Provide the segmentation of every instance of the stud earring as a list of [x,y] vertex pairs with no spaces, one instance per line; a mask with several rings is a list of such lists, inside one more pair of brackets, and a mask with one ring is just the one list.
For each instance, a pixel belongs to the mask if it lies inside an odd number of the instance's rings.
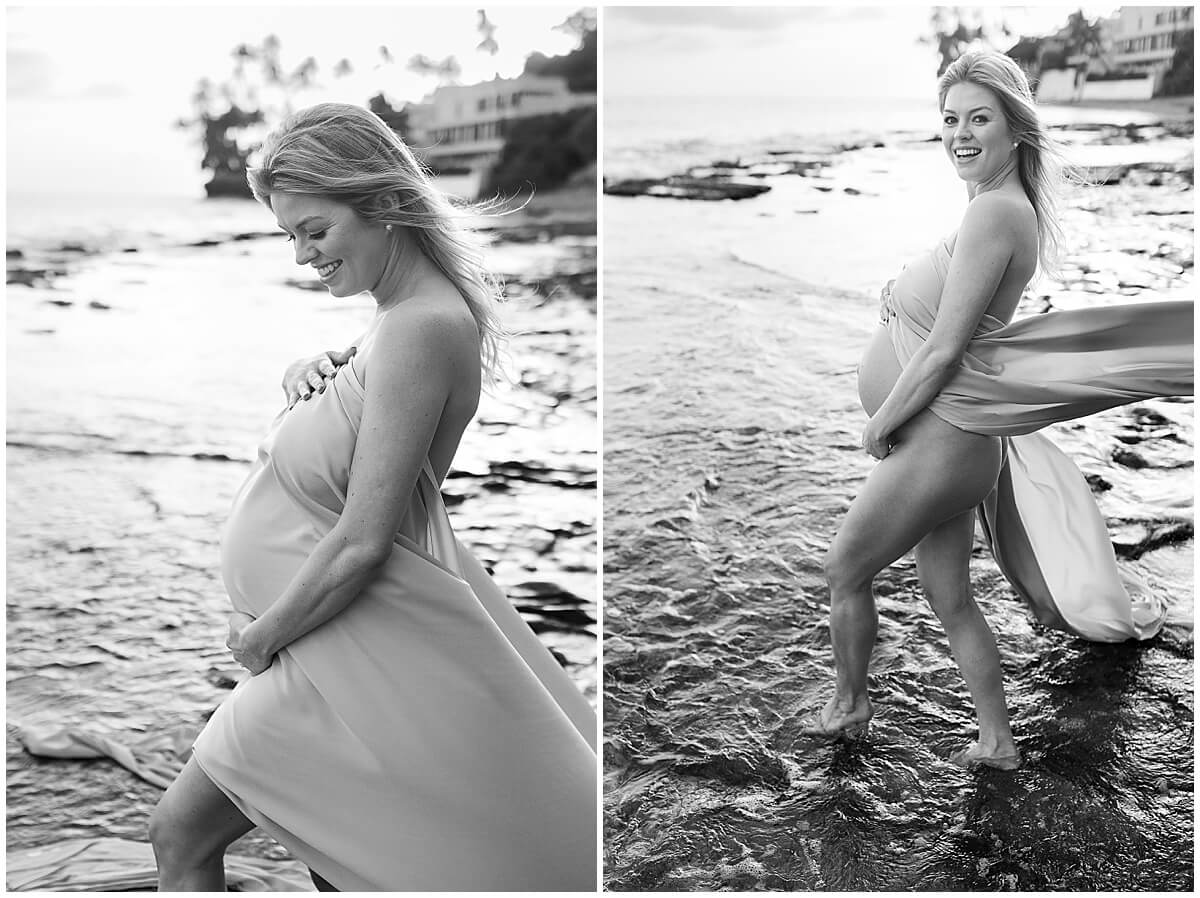
[[[391,232],[393,228],[393,224],[388,224],[384,227],[387,232]],[[1015,148],[1015,143],[1014,146]]]

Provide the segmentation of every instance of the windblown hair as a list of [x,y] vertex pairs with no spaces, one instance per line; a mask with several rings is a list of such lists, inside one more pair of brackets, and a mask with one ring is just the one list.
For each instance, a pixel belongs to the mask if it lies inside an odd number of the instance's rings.
[[1063,180],[1065,167],[1062,153],[1057,144],[1047,133],[1039,118],[1032,91],[1025,74],[1016,62],[1006,55],[991,51],[975,50],[965,53],[953,62],[941,77],[938,84],[939,108],[944,108],[947,92],[955,83],[968,82],[990,89],[999,100],[1005,120],[1014,138],[1018,141],[1018,170],[1024,190],[1034,209],[1038,226],[1039,263],[1044,273],[1055,271],[1063,231],[1058,220],[1058,186]]
[[247,179],[256,199],[268,205],[271,192],[320,195],[349,206],[366,221],[406,228],[423,254],[451,281],[465,299],[480,332],[481,366],[488,379],[495,379],[504,334],[495,311],[502,292],[497,280],[483,265],[481,246],[464,220],[471,209],[455,207],[433,184],[429,175],[402,140],[374,113],[350,104],[320,103],[288,115],[263,143],[259,165],[248,168]]

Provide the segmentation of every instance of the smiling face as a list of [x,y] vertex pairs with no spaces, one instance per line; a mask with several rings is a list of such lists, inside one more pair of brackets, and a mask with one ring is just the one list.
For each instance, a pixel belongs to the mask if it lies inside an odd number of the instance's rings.
[[296,264],[312,265],[333,296],[343,297],[374,290],[381,280],[390,252],[390,236],[383,226],[363,219],[349,206],[321,196],[275,192],[270,195],[270,205],[278,224],[295,244]]
[[973,83],[962,81],[954,84],[947,90],[942,109],[942,142],[959,178],[972,183],[988,182],[997,176],[1012,157],[1014,139],[1003,114],[1001,104],[995,93],[989,89]]

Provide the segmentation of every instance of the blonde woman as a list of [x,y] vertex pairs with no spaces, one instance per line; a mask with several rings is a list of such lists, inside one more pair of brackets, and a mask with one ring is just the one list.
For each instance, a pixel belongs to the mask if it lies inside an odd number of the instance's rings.
[[883,294],[880,329],[864,354],[859,371],[860,399],[870,418],[861,441],[866,452],[879,461],[847,513],[825,559],[836,682],[833,696],[807,728],[811,734],[833,737],[860,735],[874,712],[867,691],[868,666],[878,620],[870,585],[877,573],[913,549],[924,593],[942,624],[979,716],[979,739],[952,756],[959,763],[1011,768],[1021,764],[1005,701],[1000,659],[992,632],[970,595],[969,564],[976,510],[1002,570],[1042,622],[1097,640],[1145,638],[1156,632],[1164,616],[1158,602],[1128,596],[1120,581],[1104,524],[1079,471],[1035,430],[1048,424],[1154,396],[1192,393],[1192,303],[1166,302],[1052,313],[1010,323],[1024,289],[1039,265],[1052,263],[1060,234],[1054,208],[1055,150],[1040,122],[1025,75],[1010,58],[997,53],[971,52],[954,62],[939,82],[943,145],[951,166],[967,186],[968,204],[958,231],[907,267]]
[[405,145],[378,117],[353,105],[321,104],[290,116],[268,139],[249,183],[294,245],[296,263],[312,266],[334,297],[369,294],[377,306],[371,327],[309,401],[297,403],[298,377],[292,375],[288,406],[273,423],[222,533],[222,572],[234,609],[227,644],[251,675],[219,708],[195,743],[193,756],[159,804],[149,825],[163,891],[224,890],[223,855],[228,844],[258,825],[310,867],[319,888],[338,890],[592,890],[595,886],[595,718],[579,691],[451,531],[439,490],[496,357],[495,288],[456,212],[432,185]]

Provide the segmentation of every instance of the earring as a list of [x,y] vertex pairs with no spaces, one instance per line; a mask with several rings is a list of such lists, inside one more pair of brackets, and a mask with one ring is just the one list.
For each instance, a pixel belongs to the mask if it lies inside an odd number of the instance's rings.
[[393,228],[393,224],[388,224],[384,227],[387,232],[391,232]]
[[1018,148],[1019,146],[1019,142],[1014,142],[1013,144],[1013,148],[1014,150]]

